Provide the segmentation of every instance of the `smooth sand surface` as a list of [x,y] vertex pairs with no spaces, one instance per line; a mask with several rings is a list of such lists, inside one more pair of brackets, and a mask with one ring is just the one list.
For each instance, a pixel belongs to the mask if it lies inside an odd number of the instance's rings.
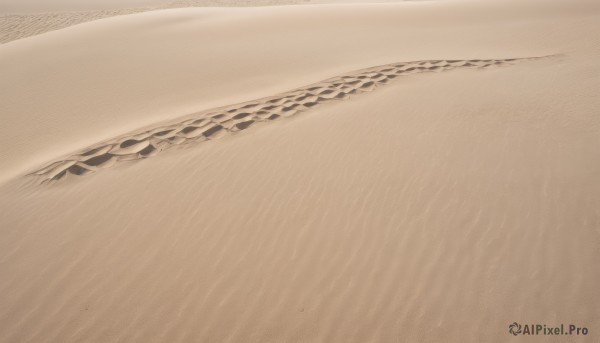
[[[241,8],[178,8],[109,17],[0,44],[0,161],[0,342],[497,342],[526,341],[596,342],[600,333],[600,158],[600,62],[600,5],[592,1],[447,1],[376,4],[336,4]],[[510,323],[571,324],[588,327],[588,336],[514,337],[507,330]]]

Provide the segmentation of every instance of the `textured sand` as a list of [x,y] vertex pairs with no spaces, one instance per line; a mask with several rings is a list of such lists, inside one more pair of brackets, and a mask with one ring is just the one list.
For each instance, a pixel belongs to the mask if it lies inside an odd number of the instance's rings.
[[146,0],[106,1],[88,0],[84,1],[64,0],[60,1],[20,0],[4,0],[0,5],[0,44],[87,22],[110,17],[170,8],[240,6],[265,6],[299,4],[308,2],[304,0],[170,0]]
[[[600,117],[600,6],[591,1],[528,1],[433,1],[390,4],[354,4],[235,8],[182,8],[116,16],[0,44],[0,97],[2,125],[0,139],[0,342],[494,342],[526,341],[596,342],[600,331],[600,268]],[[588,337],[512,337],[507,326],[513,323],[575,324],[589,328]]]
[[401,77],[417,73],[430,72],[438,72],[455,69],[470,68],[483,69],[509,65],[524,61],[533,61],[554,56],[511,59],[433,60],[417,61],[384,65],[362,70],[336,77],[295,90],[274,96],[194,114],[180,119],[173,123],[161,125],[156,124],[145,130],[129,133],[120,137],[87,148],[77,153],[52,162],[28,175],[40,176],[40,183],[57,181],[72,175],[80,176],[114,166],[117,162],[138,160],[151,157],[171,148],[216,139],[225,135],[245,130],[257,123],[273,121],[281,118],[290,117],[331,101],[348,99],[352,95],[372,91]]

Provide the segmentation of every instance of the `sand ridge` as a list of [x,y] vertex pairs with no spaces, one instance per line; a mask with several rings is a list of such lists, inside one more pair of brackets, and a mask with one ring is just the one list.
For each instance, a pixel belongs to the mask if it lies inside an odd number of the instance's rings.
[[294,90],[273,96],[193,114],[172,124],[157,126],[141,132],[132,132],[102,143],[89,147],[69,156],[50,163],[30,174],[39,177],[41,183],[61,180],[70,175],[76,176],[85,175],[113,166],[119,162],[147,159],[173,147],[217,139],[225,135],[245,130],[257,123],[273,121],[282,118],[289,117],[330,101],[347,99],[352,95],[373,91],[377,88],[390,82],[398,77],[417,73],[438,72],[462,68],[472,68],[481,69],[510,65],[518,62],[529,61],[547,57],[537,57],[500,59],[430,60],[424,60],[390,64],[368,68],[335,77]]
[[300,4],[306,2],[302,0],[281,0],[277,1],[271,0],[181,0],[169,2],[158,6],[95,10],[39,13],[16,13],[0,14],[0,44],[48,32],[91,21],[112,17],[164,9],[195,7],[206,7],[213,6],[217,7],[244,6],[266,6]]

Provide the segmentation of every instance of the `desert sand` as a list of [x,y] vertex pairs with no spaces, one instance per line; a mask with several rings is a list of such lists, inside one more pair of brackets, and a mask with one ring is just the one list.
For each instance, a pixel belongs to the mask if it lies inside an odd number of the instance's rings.
[[[80,1],[2,0],[0,10],[0,342],[597,342],[600,338],[600,80],[600,2],[583,0],[291,1]],[[587,335],[519,337],[508,333],[510,323],[585,326]]]

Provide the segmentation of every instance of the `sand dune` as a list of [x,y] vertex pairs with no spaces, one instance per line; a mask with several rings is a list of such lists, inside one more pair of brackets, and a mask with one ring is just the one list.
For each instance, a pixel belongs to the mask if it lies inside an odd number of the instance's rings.
[[[2,45],[0,60],[4,77],[0,79],[3,109],[11,118],[4,123],[5,133],[0,139],[0,154],[5,166],[0,172],[0,181],[34,169],[46,162],[88,146],[126,134],[137,129],[193,113],[279,94],[314,82],[368,67],[406,61],[441,59],[491,59],[508,57],[539,56],[570,52],[578,47],[583,36],[577,29],[584,22],[594,22],[593,12],[577,13],[560,20],[574,28],[555,35],[547,35],[556,27],[553,12],[566,6],[553,5],[532,10],[523,4],[523,11],[531,11],[535,22],[523,22],[524,15],[517,5],[490,5],[492,9],[469,3],[411,3],[401,4],[333,6],[329,5],[259,8],[192,8],[155,11],[98,20]],[[519,35],[530,44],[515,43],[511,27],[518,24]],[[177,55],[171,51],[185,51]]]
[[[559,342],[594,342],[599,339],[600,229],[600,97],[600,6],[594,1],[473,1],[452,0],[372,4],[311,5],[246,8],[177,8],[114,16],[0,44],[0,212],[0,342]],[[586,326],[588,335],[514,337],[507,329],[511,323]],[[46,6],[73,6],[64,0]],[[152,0],[139,6],[163,6]]]

